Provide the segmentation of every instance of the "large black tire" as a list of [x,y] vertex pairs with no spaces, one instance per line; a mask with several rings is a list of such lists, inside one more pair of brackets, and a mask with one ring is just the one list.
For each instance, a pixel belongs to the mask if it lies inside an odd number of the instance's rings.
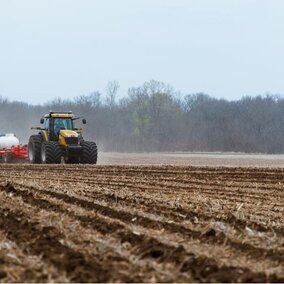
[[42,162],[41,159],[41,153],[42,137],[39,135],[32,135],[29,140],[28,147],[28,153],[30,163],[39,164]]
[[82,150],[81,159],[80,157],[80,162],[83,164],[96,164],[97,162],[98,153],[97,152],[97,146],[95,142],[91,142],[86,141],[82,142],[81,141]]
[[41,153],[41,157],[42,163],[47,164],[61,164],[62,150],[58,142],[50,141],[48,142],[46,142],[42,143]]
[[77,157],[68,157],[67,161],[66,159],[65,162],[67,164],[78,164],[79,162],[79,158]]

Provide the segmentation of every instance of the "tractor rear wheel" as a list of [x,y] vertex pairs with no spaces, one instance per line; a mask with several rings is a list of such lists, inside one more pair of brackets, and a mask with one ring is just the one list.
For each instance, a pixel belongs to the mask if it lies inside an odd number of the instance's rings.
[[28,153],[29,161],[32,163],[39,164],[42,162],[41,159],[41,149],[42,139],[40,135],[32,135],[29,140],[28,147]]
[[81,159],[80,157],[80,162],[83,164],[96,164],[97,162],[97,155],[98,157],[97,150],[97,146],[95,142],[91,142],[85,141],[83,142],[81,142],[82,150]]
[[42,163],[49,164],[60,164],[61,162],[62,150],[58,142],[50,141],[49,142],[45,142],[42,144],[41,153],[41,157]]

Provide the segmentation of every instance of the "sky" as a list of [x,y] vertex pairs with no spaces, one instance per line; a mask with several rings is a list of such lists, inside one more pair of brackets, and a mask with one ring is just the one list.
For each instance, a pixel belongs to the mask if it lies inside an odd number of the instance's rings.
[[284,1],[278,0],[91,0],[0,0],[0,95],[11,99],[35,104],[47,102],[57,97],[65,99],[98,91],[105,93],[107,82],[115,80],[120,84],[119,97],[125,96],[129,87],[136,87],[152,79],[164,82],[171,85],[183,94],[203,92],[215,97],[231,100],[240,99],[243,95],[274,94],[284,94]]

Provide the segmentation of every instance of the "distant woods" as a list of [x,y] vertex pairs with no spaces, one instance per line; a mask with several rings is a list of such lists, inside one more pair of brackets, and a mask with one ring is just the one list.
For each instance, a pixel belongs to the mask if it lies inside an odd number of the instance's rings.
[[50,110],[59,111],[66,111],[71,110],[78,116],[84,115],[87,120],[85,138],[95,140],[99,146],[99,151],[122,151],[141,152],[164,151],[223,151],[277,153],[284,153],[284,97],[270,95],[251,97],[245,97],[236,101],[230,101],[214,98],[202,93],[183,95],[176,92],[172,87],[161,82],[154,81],[146,82],[142,86],[130,88],[126,96],[118,98],[119,84],[115,81],[108,84],[104,94],[95,92],[68,100],[56,99],[44,105],[31,105],[19,102],[12,102],[4,98],[0,98],[0,133],[14,132],[22,142],[26,143],[31,132],[30,127],[34,125],[39,126],[39,121],[42,115]]

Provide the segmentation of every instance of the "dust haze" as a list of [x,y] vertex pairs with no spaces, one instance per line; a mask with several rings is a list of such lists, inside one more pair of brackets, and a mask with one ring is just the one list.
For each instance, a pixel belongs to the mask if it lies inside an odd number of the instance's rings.
[[33,133],[30,129],[31,126],[40,126],[39,121],[42,116],[51,110],[56,111],[67,111],[71,110],[78,116],[84,116],[87,120],[84,135],[85,139],[96,141],[101,152],[135,152],[210,151],[258,153],[284,153],[283,139],[284,135],[284,98],[279,95],[268,94],[252,97],[246,96],[239,100],[231,101],[224,99],[218,99],[204,93],[190,94],[183,94],[177,91],[174,87],[162,82],[151,80],[139,86],[129,88],[127,94],[122,98],[118,96],[119,82],[110,80],[103,93],[96,91],[67,100],[58,98],[42,105],[32,105],[21,102],[14,102],[1,96],[0,101],[0,128],[2,133],[15,133],[23,144],[28,143],[28,137]]

